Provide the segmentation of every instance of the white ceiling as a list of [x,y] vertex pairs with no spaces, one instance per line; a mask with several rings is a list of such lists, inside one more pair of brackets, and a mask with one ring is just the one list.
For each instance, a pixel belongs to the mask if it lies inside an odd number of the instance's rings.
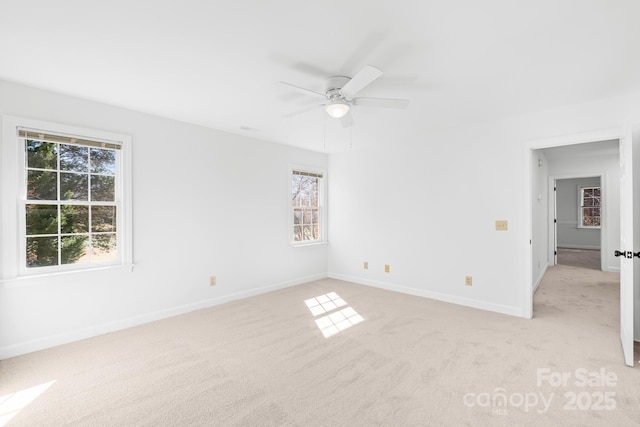
[[[434,128],[516,114],[640,90],[640,3],[636,0],[392,0],[270,0],[91,1],[0,0],[0,79],[12,81],[244,135],[320,151],[334,151],[346,148],[352,139],[391,138],[397,130],[408,138]],[[315,101],[277,83],[282,80],[322,92],[324,79],[332,75],[352,76],[368,63],[384,70],[384,75],[362,92],[362,96],[410,98],[411,102],[407,111],[356,108],[354,112],[355,126],[346,131],[320,110],[286,119],[281,116]]]

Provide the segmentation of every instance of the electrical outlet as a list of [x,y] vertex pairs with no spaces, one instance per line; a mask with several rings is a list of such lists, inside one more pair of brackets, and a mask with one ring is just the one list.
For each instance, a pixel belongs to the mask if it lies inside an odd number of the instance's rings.
[[465,285],[468,286],[472,286],[472,276],[465,276]]
[[389,273],[390,271],[390,266],[389,264],[385,264],[384,269],[385,273]]
[[216,276],[210,276],[210,286],[212,286],[212,287],[216,285]]
[[366,260],[363,264],[363,268],[366,269],[370,268],[369,267],[368,263]]
[[508,221],[506,220],[496,220],[495,223],[495,229],[498,231],[507,231],[508,229]]

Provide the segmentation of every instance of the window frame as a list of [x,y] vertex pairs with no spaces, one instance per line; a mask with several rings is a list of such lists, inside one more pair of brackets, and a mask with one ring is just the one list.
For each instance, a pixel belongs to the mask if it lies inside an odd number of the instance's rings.
[[[578,185],[578,215],[577,228],[582,229],[602,229],[603,213],[603,194],[602,185]],[[589,208],[589,206],[584,206],[584,189],[600,189],[600,202],[599,206],[597,206],[600,210],[600,225],[596,226],[584,224],[584,216],[583,211],[585,208]]]
[[[301,165],[289,165],[288,182],[288,226],[287,230],[289,234],[289,241],[291,245],[296,247],[303,246],[321,245],[327,243],[327,174],[326,169]],[[320,235],[319,239],[299,241],[294,240],[294,207],[291,199],[291,195],[293,190],[293,176],[295,171],[322,175],[318,188],[319,233]]]
[[[5,282],[23,278],[96,270],[119,268],[132,269],[132,222],[131,137],[127,135],[13,116],[2,116],[2,145],[0,149],[1,172],[2,182],[0,202],[2,206],[0,213],[2,224],[0,231],[2,254],[0,258],[0,281]],[[29,202],[26,197],[26,176],[27,170],[25,158],[24,139],[18,136],[18,129],[24,129],[39,130],[45,133],[64,135],[88,140],[103,141],[120,145],[116,155],[116,199],[113,203],[117,206],[116,231],[118,247],[116,260],[81,264],[67,264],[32,268],[26,266],[26,226],[25,209]]]

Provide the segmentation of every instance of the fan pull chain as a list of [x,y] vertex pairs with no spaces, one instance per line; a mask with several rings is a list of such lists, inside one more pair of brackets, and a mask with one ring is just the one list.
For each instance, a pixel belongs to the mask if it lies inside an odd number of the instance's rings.
[[323,149],[326,154],[326,116],[326,115],[323,115]]
[[350,136],[349,143],[349,148],[351,151],[352,147],[352,137],[353,129],[353,125],[349,127]]

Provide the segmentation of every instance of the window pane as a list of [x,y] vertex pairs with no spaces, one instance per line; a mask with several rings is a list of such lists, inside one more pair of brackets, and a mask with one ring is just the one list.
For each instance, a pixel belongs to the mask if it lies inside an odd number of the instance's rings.
[[109,261],[117,259],[117,242],[115,234],[108,234],[104,235],[92,235],[92,261],[96,262],[103,261]]
[[114,175],[116,170],[116,151],[110,149],[90,148],[91,168],[91,173],[97,173],[110,175]]
[[93,206],[91,209],[91,223],[93,232],[116,232],[116,206]]
[[60,170],[78,172],[88,172],[88,154],[89,150],[88,147],[60,144]]
[[60,179],[61,193],[61,200],[80,200],[84,201],[88,200],[88,175],[84,174],[68,173],[61,173]]
[[27,200],[57,200],[57,173],[55,172],[29,170],[27,173]]
[[302,226],[300,225],[295,225],[294,228],[294,241],[301,241],[302,239]]
[[313,240],[313,227],[310,225],[304,225],[303,228],[303,240]]
[[58,210],[56,205],[26,205],[26,235],[51,234],[58,234]]
[[294,211],[294,224],[302,224],[302,210],[297,209],[295,210]]
[[115,176],[107,176],[91,175],[91,197],[92,201],[115,201]]
[[88,224],[89,224],[89,206],[73,205],[61,205],[61,233],[65,234],[78,233],[85,233],[89,232]]
[[303,224],[311,224],[313,220],[313,213],[312,211],[307,209],[303,211]]
[[304,191],[302,187],[302,182],[303,176],[294,174],[292,177],[292,198],[294,206],[300,206],[300,199]]
[[57,159],[58,149],[56,143],[50,143],[37,140],[26,140],[27,162],[27,166],[31,168],[48,169],[57,169]]
[[292,183],[292,200],[294,206],[317,206],[318,178],[293,174]]
[[26,244],[26,261],[27,267],[36,267],[58,265],[58,241],[57,237],[28,237]]
[[595,200],[592,198],[585,198],[583,202],[583,206],[594,206],[594,204]]
[[78,235],[76,236],[65,236],[61,237],[61,260],[62,264],[74,264],[85,263],[89,261],[88,252],[88,235]]
[[599,226],[599,217],[590,216],[586,216],[584,220],[585,221],[584,225],[593,227],[595,226]]
[[596,207],[591,207],[587,208],[584,208],[583,211],[585,216],[589,216],[592,217],[596,216],[600,216],[600,208]]

